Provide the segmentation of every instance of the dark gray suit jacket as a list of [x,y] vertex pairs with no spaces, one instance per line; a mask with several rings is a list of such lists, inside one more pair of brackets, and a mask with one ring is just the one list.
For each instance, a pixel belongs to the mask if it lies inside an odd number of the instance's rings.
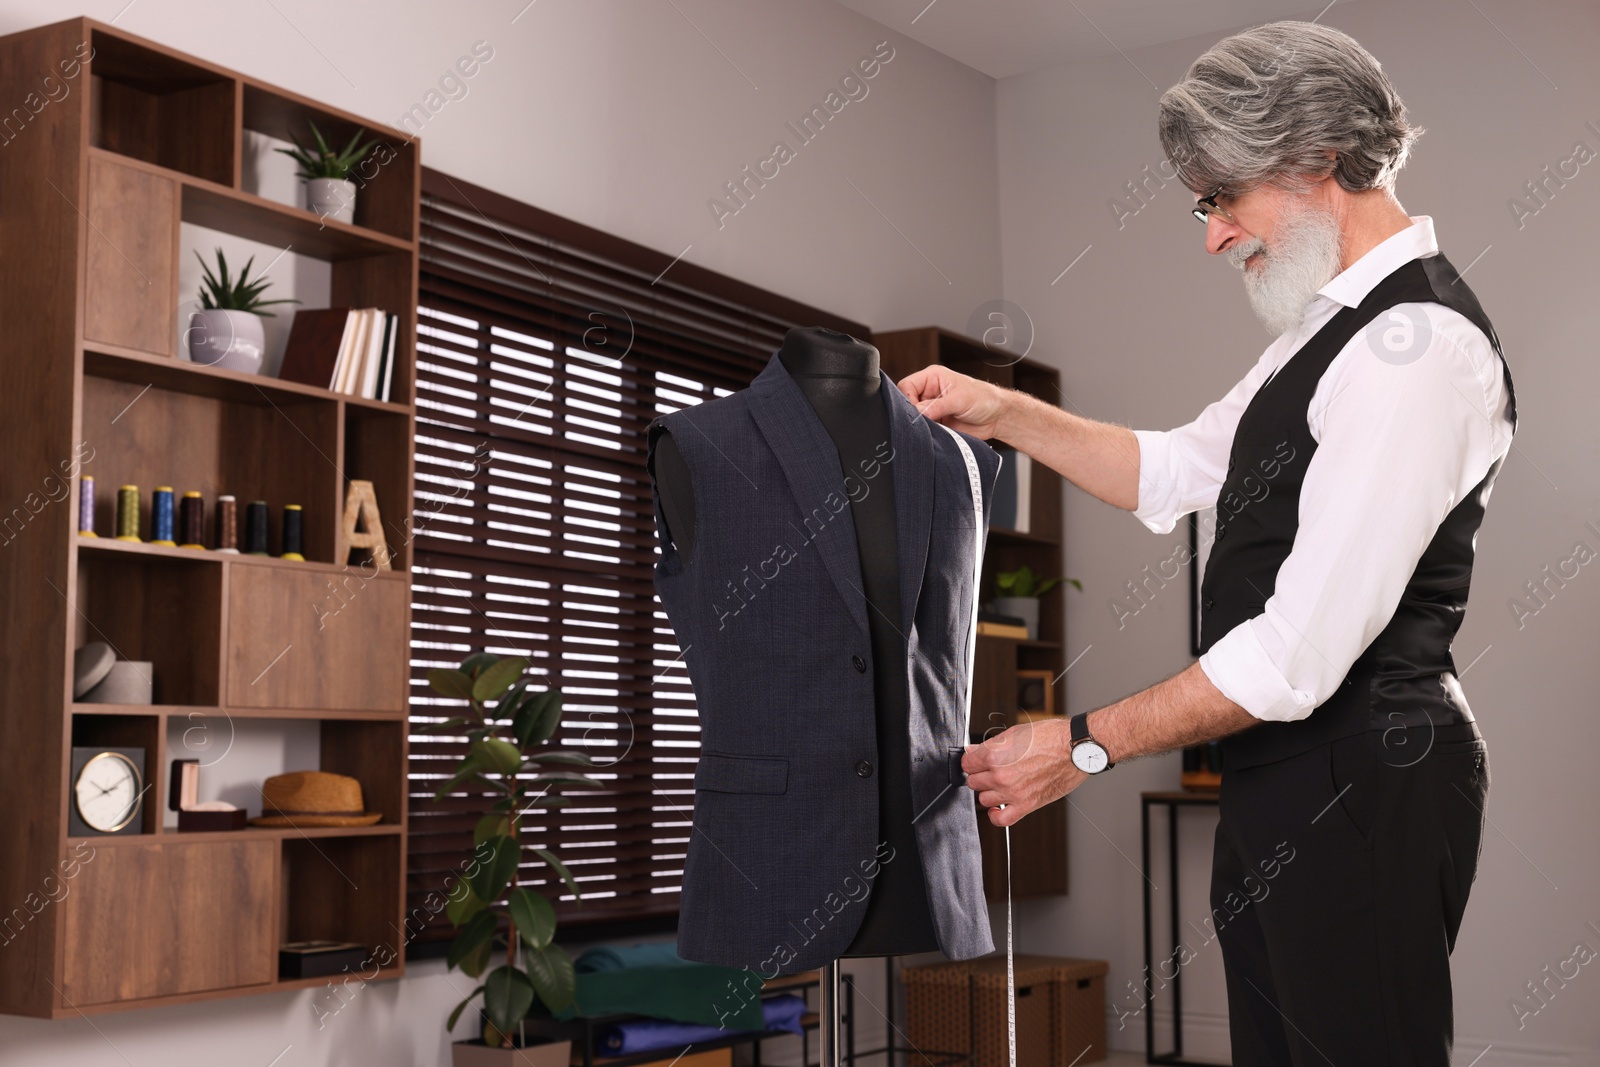
[[[974,515],[966,466],[954,437],[923,419],[885,374],[880,387],[889,412],[889,436],[867,469],[842,473],[837,448],[776,354],[748,389],[664,416],[646,431],[651,472],[660,431],[669,430],[691,474],[696,516],[693,560],[686,564],[671,543],[658,492],[653,494],[660,555],[655,586],[671,621],[696,695],[703,749],[696,772],[693,829],[685,863],[678,946],[684,959],[749,968],[765,977],[796,973],[839,957],[852,941],[878,870],[896,859],[878,839],[878,783],[857,768],[878,762],[871,646],[850,499],[874,490],[874,479],[892,464],[902,608],[897,625],[907,637],[914,827],[941,949],[949,959],[975,958],[994,949],[982,883],[975,800],[959,767],[969,728],[965,704],[974,584]],[[985,524],[1000,456],[983,441],[966,437],[979,466]]]

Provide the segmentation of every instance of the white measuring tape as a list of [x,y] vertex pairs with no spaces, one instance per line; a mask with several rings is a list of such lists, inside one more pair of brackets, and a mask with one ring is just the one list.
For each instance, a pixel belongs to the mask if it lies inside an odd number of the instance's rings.
[[[982,561],[986,528],[983,513],[981,480],[977,464],[970,447],[959,432],[941,423],[935,423],[952,436],[959,448],[967,470],[971,498],[973,503],[975,532],[972,607],[968,640],[965,702],[967,739],[971,737],[972,687],[975,659]],[[1009,1067],[1016,1067],[1016,1012],[1013,909],[1011,886],[1011,854],[1009,830],[1008,826],[1003,828],[1006,858],[1007,958],[1007,1020]]]

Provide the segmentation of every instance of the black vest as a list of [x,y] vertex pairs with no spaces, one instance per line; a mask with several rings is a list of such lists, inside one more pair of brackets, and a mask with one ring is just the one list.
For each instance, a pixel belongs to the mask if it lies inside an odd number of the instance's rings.
[[[1234,627],[1262,611],[1297,535],[1300,489],[1316,445],[1307,423],[1307,408],[1329,364],[1355,335],[1396,304],[1434,302],[1460,313],[1487,336],[1501,362],[1513,431],[1516,423],[1515,394],[1496,332],[1473,293],[1442,254],[1409,261],[1378,283],[1356,307],[1344,307],[1274,372],[1250,400],[1237,425],[1225,479],[1219,491],[1215,537],[1201,587],[1201,653]],[[1391,619],[1354,662],[1338,689],[1306,718],[1289,722],[1264,722],[1223,740],[1223,767],[1237,768],[1275,761],[1362,730],[1472,721],[1456,677],[1451,645],[1467,604],[1476,533],[1503,457],[1494,462],[1482,480],[1443,519],[1412,574]]]

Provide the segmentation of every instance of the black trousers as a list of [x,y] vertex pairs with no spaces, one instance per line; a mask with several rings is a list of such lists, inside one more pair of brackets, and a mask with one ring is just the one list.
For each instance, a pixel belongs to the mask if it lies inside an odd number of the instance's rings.
[[1211,891],[1212,918],[1224,957],[1234,1067],[1448,1067],[1453,1039],[1453,1008],[1449,961],[1480,855],[1489,778],[1486,749],[1473,724],[1380,731],[1345,738],[1278,762],[1223,772]]

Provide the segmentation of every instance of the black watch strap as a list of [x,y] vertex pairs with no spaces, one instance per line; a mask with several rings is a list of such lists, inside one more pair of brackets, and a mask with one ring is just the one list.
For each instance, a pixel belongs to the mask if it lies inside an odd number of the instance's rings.
[[1070,718],[1070,740],[1073,745],[1091,738],[1087,723],[1087,712],[1080,712]]

